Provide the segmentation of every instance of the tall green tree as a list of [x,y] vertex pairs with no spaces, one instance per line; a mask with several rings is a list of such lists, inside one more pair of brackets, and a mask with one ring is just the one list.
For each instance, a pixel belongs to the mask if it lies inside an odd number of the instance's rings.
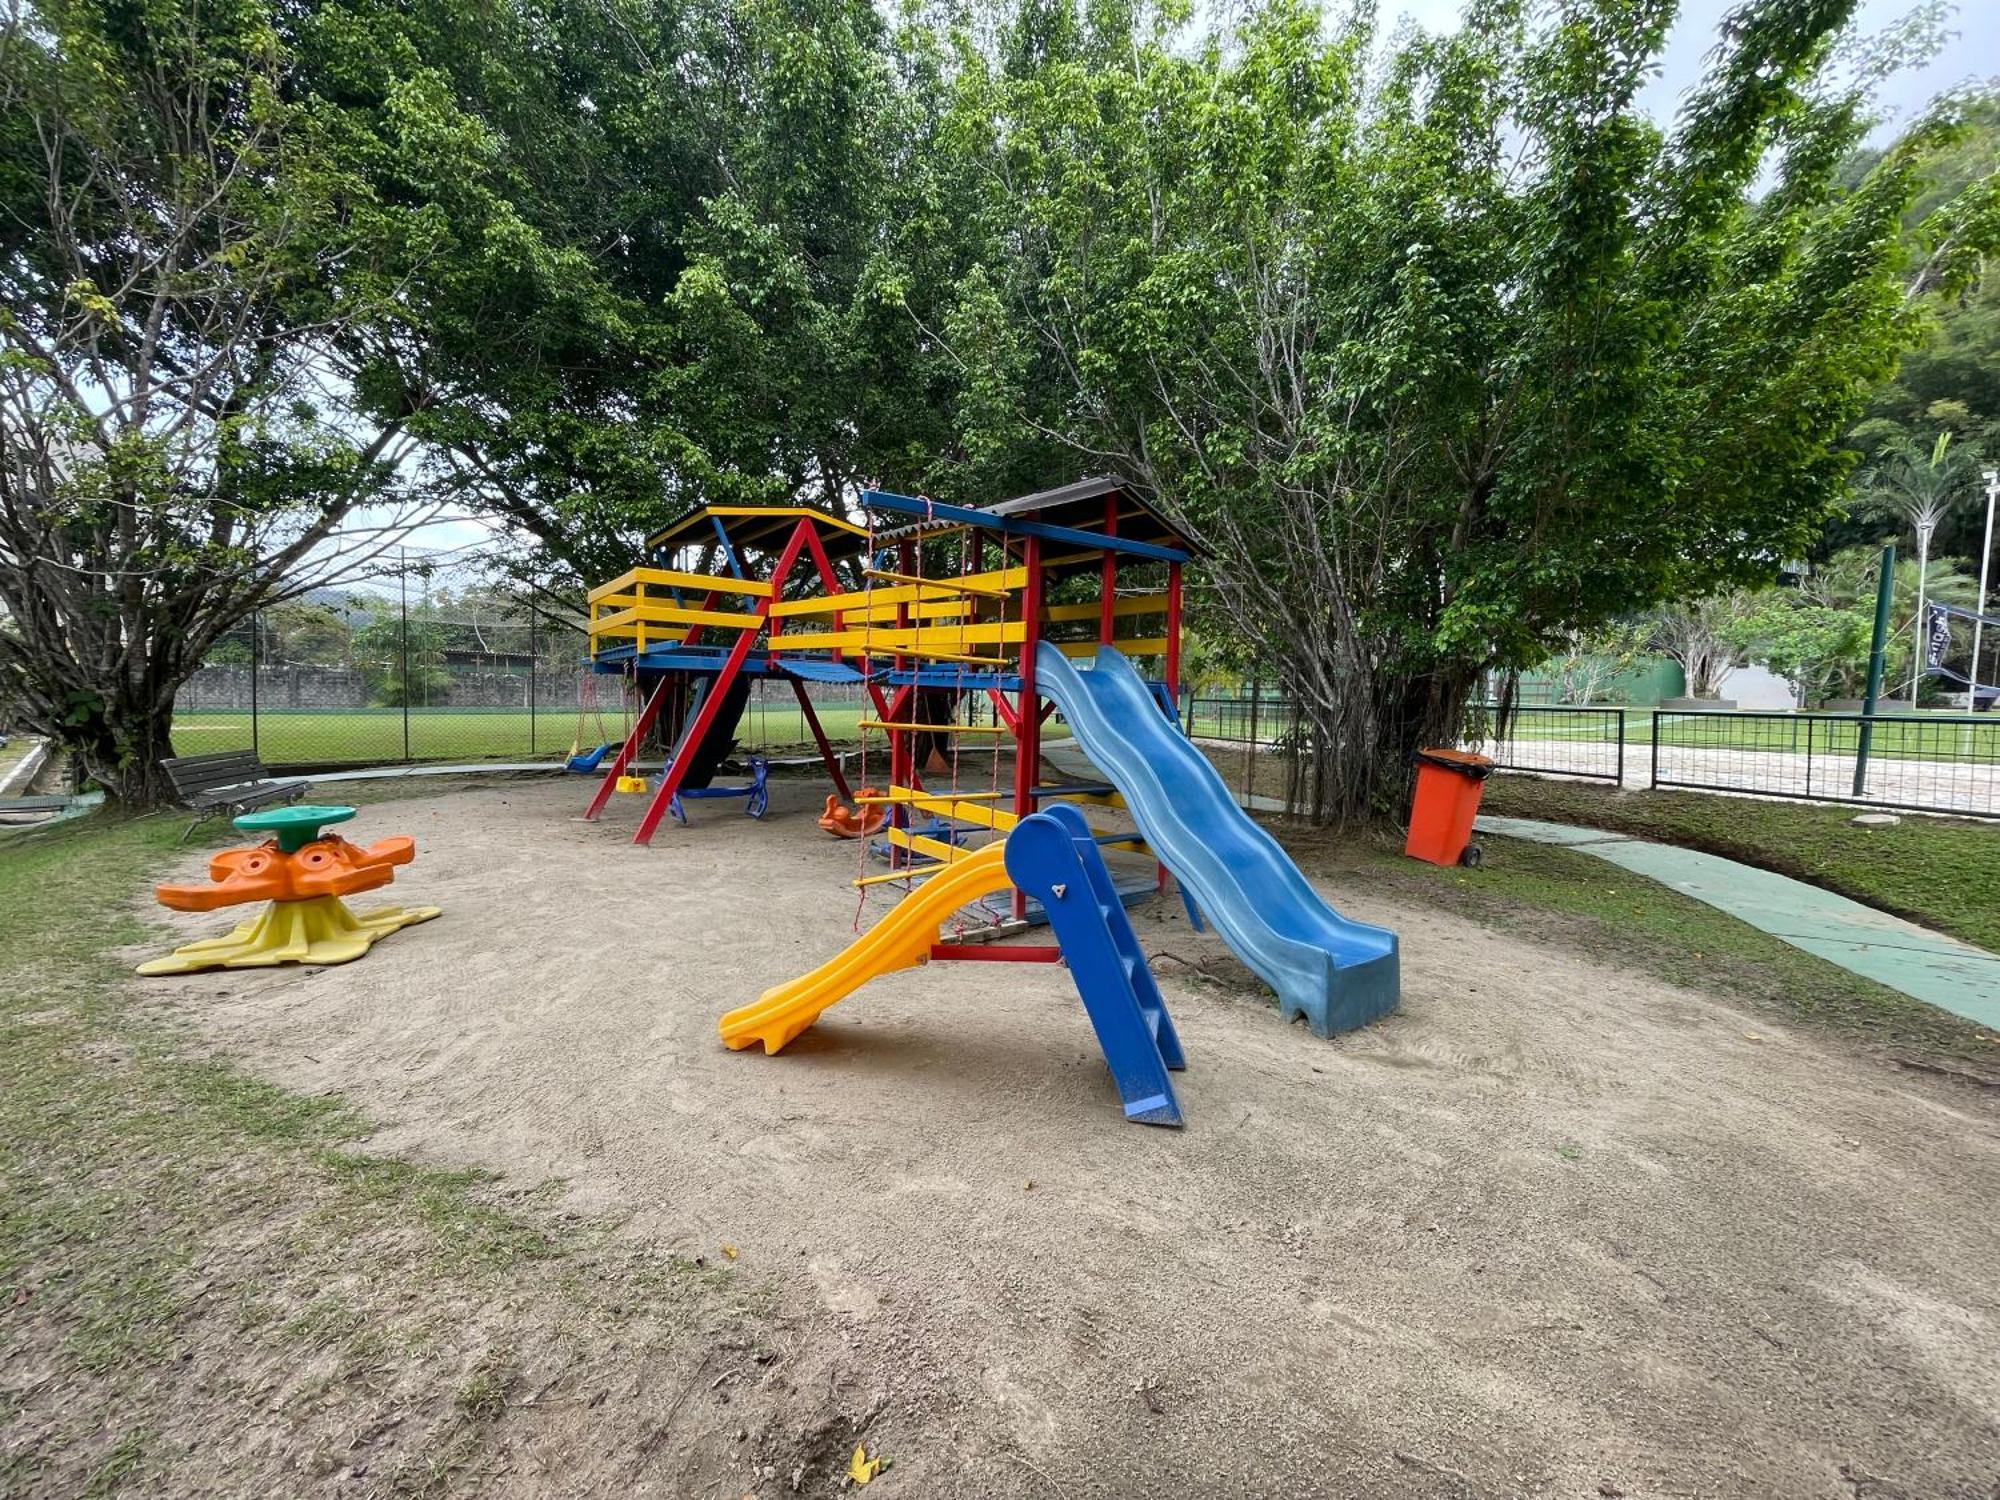
[[[867,480],[969,499],[952,414],[959,372],[935,338],[971,256],[958,251],[966,189],[943,171],[936,140],[951,118],[950,55],[941,32],[914,20],[893,32],[869,0],[627,0],[552,9],[483,8],[461,0],[416,0],[405,8],[315,8],[296,24],[299,48],[385,197],[438,203],[451,252],[413,268],[406,285],[417,365],[434,397],[416,426],[504,525],[533,546],[518,559],[528,579],[561,600],[639,560],[642,538],[683,507],[705,503],[801,503],[841,512]],[[436,158],[374,149],[402,120],[462,100],[479,128],[445,132]]]
[[[169,753],[173,697],[213,644],[254,609],[319,584],[353,561],[362,505],[411,500],[424,486],[403,464],[428,392],[409,366],[400,276],[435,252],[439,224],[433,206],[382,200],[297,75],[297,57],[265,6],[245,0],[127,6],[83,0],[11,6],[0,23],[0,552],[0,693],[122,803],[141,808],[168,794],[157,762]],[[442,105],[430,123],[447,130],[453,111]]]
[[[1975,285],[1935,303],[1936,318],[1919,345],[1904,354],[1894,376],[1877,388],[1848,440],[1872,466],[1900,449],[1929,451],[1942,436],[1972,469],[2000,463],[2000,279],[1988,268]],[[1906,232],[1918,236],[1930,212],[1989,175],[2000,158],[2000,84],[1989,83],[1966,96],[1964,130],[1939,144],[1925,170],[1931,182],[1904,217]],[[1856,540],[1881,540],[1898,534],[1900,515],[1873,503],[1866,483],[1857,487],[1857,504],[1846,520],[1832,525],[1819,550],[1827,557]],[[1939,523],[1934,541],[1940,553],[1975,556],[1983,542],[1983,512],[1975,505],[1947,511]],[[1859,152],[1843,170],[1843,181],[1858,182],[1880,158],[1879,150]],[[1902,531],[1914,546],[1914,532]]]
[[1193,35],[1168,12],[1028,6],[998,46],[968,48],[962,94],[964,169],[989,187],[985,281],[966,292],[1008,336],[961,344],[994,429],[1046,432],[1143,486],[1209,538],[1219,601],[1298,701],[1316,743],[1294,801],[1315,816],[1341,815],[1395,800],[1413,747],[1455,738],[1481,671],[1534,666],[1566,635],[1667,599],[1758,580],[1809,545],[1836,505],[1851,458],[1837,443],[1922,322],[1925,299],[1961,290],[1996,237],[1991,175],[1933,209],[1915,238],[1924,263],[1913,267],[1901,217],[1923,187],[1922,163],[1960,126],[1949,104],[1917,123],[1851,188],[1836,177],[1870,123],[1865,96],[1835,79],[1832,60],[1850,0],[1755,0],[1738,8],[1671,129],[1658,126],[1637,104],[1675,12],[1669,0],[1473,0],[1452,36],[1379,37],[1369,9],[1332,26],[1312,4],[1259,0],[1217,32]]
[[1977,460],[1969,449],[1953,446],[1950,432],[1942,432],[1925,448],[1905,438],[1893,442],[1881,459],[1862,475],[1864,503],[1899,517],[1915,540],[1917,571],[1913,650],[1920,650],[1933,539],[1944,521],[1973,494],[1977,476]]

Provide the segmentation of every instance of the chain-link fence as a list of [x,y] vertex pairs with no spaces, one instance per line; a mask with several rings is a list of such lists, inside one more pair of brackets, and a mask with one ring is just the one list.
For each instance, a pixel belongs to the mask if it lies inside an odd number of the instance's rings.
[[[618,674],[590,670],[584,633],[536,618],[401,607],[399,600],[364,598],[357,606],[275,610],[256,616],[218,642],[177,698],[174,722],[176,754],[249,748],[273,768],[317,768],[407,763],[552,762],[605,742],[623,742],[641,706],[633,683]],[[737,734],[740,747],[781,756],[814,754],[812,732],[790,680],[757,680]],[[802,685],[830,742],[853,744],[868,703],[862,684]]]
[[357,611],[350,618],[331,608],[258,614],[218,643],[177,697],[173,734],[177,754],[250,748],[268,765],[302,767],[406,762],[552,759],[568,751],[579,727],[579,707],[608,701],[613,722],[618,717],[617,684],[602,692],[588,682],[583,634],[535,619],[496,620],[425,612],[408,616],[391,606]]

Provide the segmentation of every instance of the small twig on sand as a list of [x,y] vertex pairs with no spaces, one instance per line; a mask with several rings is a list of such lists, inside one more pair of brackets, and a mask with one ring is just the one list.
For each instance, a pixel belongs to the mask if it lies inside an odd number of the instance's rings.
[[1059,1494],[1063,1493],[1062,1487],[1045,1471],[1021,1454],[1010,1451],[1008,1456],[1041,1480],[1052,1490]]
[[713,1351],[704,1356],[667,1411],[658,1427],[641,1439],[638,1445],[638,1457],[642,1461],[661,1445],[670,1431],[680,1410],[703,1376],[713,1355]]
[[1450,1479],[1470,1491],[1474,1489],[1473,1483],[1467,1475],[1454,1469],[1402,1450],[1393,1450],[1392,1455],[1395,1460],[1408,1466],[1416,1468]]
[[1985,1077],[1960,1069],[1910,1057],[1897,1057],[1892,1060],[1901,1068],[1935,1075],[1988,1090],[2000,1090],[2000,1080]]

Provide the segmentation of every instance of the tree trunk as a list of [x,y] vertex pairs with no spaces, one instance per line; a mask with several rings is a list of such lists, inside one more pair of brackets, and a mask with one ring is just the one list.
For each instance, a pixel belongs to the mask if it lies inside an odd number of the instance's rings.
[[1424,674],[1404,677],[1364,665],[1366,653],[1356,649],[1343,669],[1333,674],[1330,693],[1323,663],[1296,656],[1277,660],[1279,677],[1300,715],[1291,737],[1286,797],[1289,814],[1319,823],[1406,816],[1413,777],[1413,755],[1419,748],[1457,745],[1464,732],[1469,702],[1482,672],[1475,663],[1445,663]]
[[175,804],[177,797],[159,762],[174,755],[171,739],[172,701],[169,697],[161,707],[155,695],[142,691],[134,693],[121,692],[112,702],[101,702],[78,721],[54,726],[54,750],[79,757],[90,779],[125,811],[137,813]]

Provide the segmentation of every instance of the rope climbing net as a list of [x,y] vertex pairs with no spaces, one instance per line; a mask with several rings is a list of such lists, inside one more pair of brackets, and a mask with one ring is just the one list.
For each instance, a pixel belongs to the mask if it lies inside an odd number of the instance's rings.
[[[914,533],[901,569],[884,568],[874,511],[868,511],[863,587],[861,667],[881,719],[859,721],[859,792],[855,800],[864,820],[872,805],[886,808],[882,831],[903,826],[907,843],[889,839],[890,872],[871,876],[866,868],[872,833],[857,840],[856,909],[852,927],[858,932],[873,888],[892,883],[906,894],[916,881],[947,867],[958,854],[939,853],[930,864],[917,864],[913,832],[896,816],[902,808],[928,808],[944,845],[956,852],[960,833],[954,815],[972,798],[995,808],[991,828],[999,826],[1000,760],[997,745],[991,757],[990,784],[982,793],[967,792],[961,785],[961,736],[975,732],[1007,733],[998,722],[988,730],[971,722],[975,669],[995,665],[994,659],[970,656],[974,632],[962,629],[958,653],[930,649],[923,637],[928,622],[978,623],[983,598],[996,606],[999,639],[1006,640],[1010,593],[1006,588],[986,589],[969,581],[978,571],[977,539],[966,531],[957,578],[932,578],[926,573],[924,537],[937,526],[929,498],[922,497],[926,510],[924,522],[896,529],[896,542]],[[918,663],[907,691],[885,699],[873,686],[878,614],[891,606],[876,604],[877,581],[910,591],[899,598],[891,656],[899,664],[907,657]],[[889,738],[890,786],[887,792],[872,791],[869,776],[870,743],[877,728]],[[921,784],[926,761],[942,754],[950,780],[942,797]],[[951,682],[926,686],[924,662],[932,658],[951,664]],[[908,736],[909,753],[897,760],[897,735]],[[965,933],[963,911],[953,919],[957,936]],[[981,899],[980,906],[997,921],[1000,916]],[[898,770],[909,779],[907,786],[897,781]]]

